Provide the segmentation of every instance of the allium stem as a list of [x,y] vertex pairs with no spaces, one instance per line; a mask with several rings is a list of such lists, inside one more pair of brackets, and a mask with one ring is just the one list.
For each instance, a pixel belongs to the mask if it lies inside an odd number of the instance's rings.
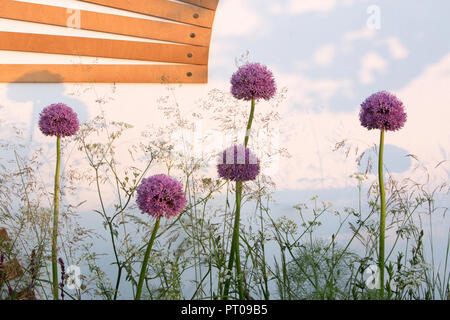
[[248,123],[246,133],[244,142],[244,146],[247,147],[249,139],[251,133],[251,129],[254,116],[256,101],[255,103],[255,99],[252,99],[251,102],[251,109]]
[[56,168],[55,172],[54,195],[54,207],[53,224],[52,247],[52,262],[53,294],[54,300],[58,300],[59,297],[58,292],[58,288],[59,284],[58,279],[57,251],[58,222],[59,210],[59,179],[60,173],[61,151],[61,139],[58,135],[56,144],[57,150]]
[[[240,261],[239,240],[240,218],[240,214],[242,194],[242,182],[238,181],[236,184],[236,209],[234,227],[228,267],[228,274],[230,277],[234,262],[234,258],[236,257],[236,271],[238,283],[239,298],[243,299],[243,295],[242,278]],[[244,147],[247,147],[249,139],[251,132],[252,124],[254,117],[256,103],[255,99],[251,99],[251,109],[247,126],[244,142]],[[228,297],[231,278],[227,278],[225,283],[224,292],[223,298],[226,300]]]
[[[241,199],[242,191],[242,182],[236,182],[236,208],[235,217],[230,254],[228,266],[228,270],[227,274],[231,277],[232,270],[233,270],[234,261],[236,258],[236,271],[238,279],[238,287],[240,299],[244,298],[243,297],[242,283],[241,274],[240,259],[239,246],[239,238],[240,216]],[[223,296],[224,300],[228,300],[228,296],[231,278],[227,278],[224,288],[224,294]]]
[[242,300],[244,296],[243,295],[242,278],[240,260],[239,240],[240,218],[240,213],[242,193],[242,182],[236,182],[236,207],[235,224],[234,228],[235,238],[235,243],[236,265],[236,271],[238,283],[239,298]]
[[380,138],[379,155],[379,162],[378,171],[379,177],[380,199],[381,204],[380,225],[380,232],[379,255],[379,260],[380,282],[380,298],[384,300],[384,281],[385,259],[385,227],[386,211],[385,194],[384,183],[383,164],[384,142],[384,137],[385,133],[384,130],[381,130]]
[[241,262],[241,257],[239,251],[239,231],[241,215],[241,210],[242,188],[242,182],[236,182],[236,215],[234,219],[234,247],[235,245],[234,251],[236,255],[236,272],[238,283],[239,299],[243,300],[244,296],[242,288]]
[[145,278],[147,267],[148,262],[152,248],[160,223],[161,218],[158,218],[153,229],[153,231],[149,242],[146,251],[142,265],[138,284],[137,289],[136,296],[135,300],[139,300],[141,299],[142,289]]

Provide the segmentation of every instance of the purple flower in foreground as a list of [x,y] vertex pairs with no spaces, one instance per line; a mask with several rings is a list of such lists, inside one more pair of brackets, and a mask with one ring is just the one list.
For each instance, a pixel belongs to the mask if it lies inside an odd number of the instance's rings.
[[232,86],[231,90],[232,94],[235,98],[248,101],[262,99],[269,100],[276,94],[276,84],[272,72],[267,67],[257,63],[250,63],[241,67],[232,75],[231,82]]
[[217,166],[219,176],[226,179],[234,181],[238,181],[242,182],[247,181],[254,180],[259,173],[260,168],[259,161],[255,155],[249,149],[242,146],[234,146],[224,150]]
[[43,109],[40,115],[39,123],[39,127],[42,133],[47,136],[67,137],[76,134],[79,128],[79,123],[77,115],[71,108],[66,105],[62,103],[53,104]]
[[360,119],[361,125],[370,130],[373,129],[378,129],[386,131],[395,131],[401,129],[405,124],[407,117],[406,112],[405,114],[403,103],[394,95],[385,91],[381,91],[370,96],[361,104]]
[[181,183],[174,179],[166,175],[160,174],[144,179],[137,189],[137,204],[142,212],[147,213],[156,218],[164,217],[169,218],[177,216],[184,208],[186,204],[185,194]]

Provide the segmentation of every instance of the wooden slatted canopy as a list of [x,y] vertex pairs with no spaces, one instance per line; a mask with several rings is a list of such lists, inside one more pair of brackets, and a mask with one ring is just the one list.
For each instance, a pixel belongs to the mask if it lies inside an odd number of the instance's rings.
[[[141,38],[135,41],[16,32],[0,31],[0,50],[44,53],[135,60],[143,61],[140,65],[119,64],[0,64],[0,82],[50,82],[145,83],[206,83],[208,79],[208,59],[212,28],[218,0],[188,0],[176,2],[167,0],[77,0],[80,1],[146,15],[150,18],[140,18],[83,10],[76,10],[63,7],[10,0],[0,0],[0,18],[31,22],[62,27],[73,27],[71,18],[76,14],[79,22],[75,27],[80,29]],[[149,62],[163,62],[166,64],[149,64]]]

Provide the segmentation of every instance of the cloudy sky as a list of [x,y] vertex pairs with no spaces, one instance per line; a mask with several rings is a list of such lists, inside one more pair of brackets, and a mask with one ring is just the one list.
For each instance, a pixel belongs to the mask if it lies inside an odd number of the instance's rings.
[[[249,49],[251,60],[264,62],[273,69],[280,86],[288,87],[288,98],[283,110],[287,116],[283,124],[283,131],[290,133],[284,137],[285,145],[293,156],[284,166],[299,173],[294,175],[288,170],[280,170],[286,189],[344,187],[350,181],[344,178],[357,169],[354,162],[333,151],[334,142],[346,139],[361,151],[370,147],[379,140],[376,132],[368,132],[359,126],[358,118],[359,104],[372,93],[381,90],[393,91],[405,103],[408,115],[408,123],[402,131],[388,135],[387,140],[391,152],[403,159],[387,161],[386,166],[396,172],[408,175],[415,165],[403,157],[411,152],[423,161],[431,163],[449,159],[450,131],[445,122],[449,114],[450,98],[447,89],[450,83],[450,43],[442,40],[450,37],[450,28],[444,14],[450,7],[447,1],[395,1],[333,0],[315,1],[301,0],[269,1],[241,1],[230,0],[222,2],[217,16],[212,58],[212,77],[225,77],[234,63],[228,59]],[[239,23],[229,24],[232,15]]]
[[[430,169],[435,183],[448,180],[450,164],[446,161],[436,169],[437,164],[450,158],[450,130],[447,122],[450,117],[450,96],[448,92],[450,80],[450,23],[447,16],[450,9],[450,3],[445,0],[422,1],[390,0],[367,1],[363,0],[221,0],[217,11],[211,43],[209,85],[187,85],[175,90],[181,107],[191,110],[196,99],[203,97],[213,88],[229,91],[229,79],[236,68],[235,60],[248,52],[247,61],[264,63],[274,72],[279,88],[287,88],[286,98],[277,110],[282,117],[278,125],[280,146],[287,149],[292,157],[280,159],[278,169],[270,172],[276,182],[281,201],[288,207],[299,201],[299,197],[322,192],[337,199],[344,190],[354,190],[355,181],[348,177],[360,169],[355,160],[363,151],[372,149],[379,139],[377,132],[364,130],[358,123],[359,104],[369,95],[379,90],[388,90],[396,94],[406,105],[408,120],[404,129],[386,136],[386,167],[396,177],[401,178],[413,176],[419,180],[424,178],[416,169],[417,163],[406,155],[413,154]],[[38,111],[57,100],[72,105],[84,121],[99,113],[97,98],[108,96],[112,86],[102,84],[88,85],[61,84],[43,85],[0,84],[0,116],[4,122],[0,134],[4,139],[11,134],[10,125],[19,125],[25,131],[30,143],[52,145],[37,131],[36,122]],[[136,126],[140,130],[163,117],[156,110],[156,99],[167,90],[159,85],[140,85],[118,84],[112,101],[103,107],[110,119],[120,119]],[[0,19],[0,30],[75,35],[90,35],[120,39],[130,38]],[[92,58],[85,58],[0,51],[1,63],[16,63],[27,62],[40,63],[92,61]],[[138,16],[73,0],[26,0],[30,2],[52,4]],[[345,148],[335,151],[335,144],[345,140]],[[261,109],[271,107],[262,103]],[[100,61],[114,62],[111,58]]]
[[[448,18],[450,1],[443,0],[220,0],[213,31],[210,55],[209,84],[176,86],[174,93],[181,108],[188,112],[195,111],[197,100],[205,97],[212,88],[229,91],[229,80],[236,67],[236,60],[244,55],[248,61],[264,63],[274,72],[279,90],[286,88],[286,97],[276,110],[282,116],[274,128],[278,145],[289,152],[290,158],[281,158],[269,172],[277,186],[275,212],[288,215],[294,214],[293,205],[307,201],[315,194],[340,206],[357,206],[356,180],[348,177],[361,169],[355,161],[362,152],[375,159],[373,148],[378,142],[378,133],[360,127],[358,115],[361,102],[372,93],[382,90],[392,91],[404,102],[408,116],[406,126],[400,131],[387,134],[385,166],[396,179],[410,178],[423,183],[428,177],[409,154],[413,154],[431,173],[430,188],[450,178],[450,131],[448,123],[450,116],[450,22]],[[45,166],[50,191],[54,166],[54,141],[40,134],[37,125],[38,114],[46,105],[62,101],[74,108],[84,122],[103,111],[110,120],[125,121],[135,126],[122,145],[135,142],[142,130],[163,120],[163,115],[156,107],[158,97],[167,95],[167,88],[156,84],[118,84],[114,89],[108,84],[0,84],[0,141],[11,140],[15,132],[14,126],[23,130],[26,144],[33,148],[42,147],[49,163]],[[0,51],[1,63],[121,63],[115,60]],[[0,31],[15,31],[122,39],[127,37],[0,19]],[[25,0],[30,2],[56,5],[142,17],[138,15],[72,0]],[[443,249],[448,238],[448,218],[442,218],[437,224],[436,235]],[[90,211],[97,204],[95,194],[87,189],[80,189],[79,199],[88,199],[82,210]],[[65,155],[65,166],[82,164],[80,156],[69,150]],[[89,226],[102,228],[99,219],[94,214],[82,216]],[[271,103],[259,103],[257,112],[270,111]],[[449,207],[448,195],[442,195],[442,205]],[[336,142],[345,141],[342,149],[335,150]],[[377,179],[372,171],[366,186]],[[99,99],[107,99],[107,104],[98,104]]]

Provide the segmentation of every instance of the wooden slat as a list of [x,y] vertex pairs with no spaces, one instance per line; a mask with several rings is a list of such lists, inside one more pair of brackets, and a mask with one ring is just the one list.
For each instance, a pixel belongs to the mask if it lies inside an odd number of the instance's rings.
[[218,5],[218,0],[179,0],[186,3],[188,3],[202,7],[212,10],[216,10]]
[[[211,35],[211,29],[174,23],[153,20],[134,18],[123,16],[80,10],[80,28],[86,30],[98,31],[124,35],[128,35],[157,40],[204,46],[209,46]],[[72,13],[68,13],[66,8],[39,4],[22,2],[11,0],[0,0],[0,17],[3,18],[62,26],[66,27],[68,23],[68,19]],[[196,37],[190,37],[193,32]]]
[[8,32],[0,32],[0,50],[20,51],[85,56],[125,59],[150,61],[193,64],[199,64],[206,65],[208,61],[208,48],[206,47],[145,42],[92,38],[39,34]]
[[42,65],[28,64],[24,65],[12,64],[0,64],[0,82],[17,83],[120,83],[207,83],[207,66],[181,65],[102,65],[98,64],[92,65]]
[[161,18],[200,26],[210,28],[212,27],[215,12],[211,10],[170,1],[166,0],[85,0],[78,0],[80,1],[92,3],[111,7],[143,14]]

